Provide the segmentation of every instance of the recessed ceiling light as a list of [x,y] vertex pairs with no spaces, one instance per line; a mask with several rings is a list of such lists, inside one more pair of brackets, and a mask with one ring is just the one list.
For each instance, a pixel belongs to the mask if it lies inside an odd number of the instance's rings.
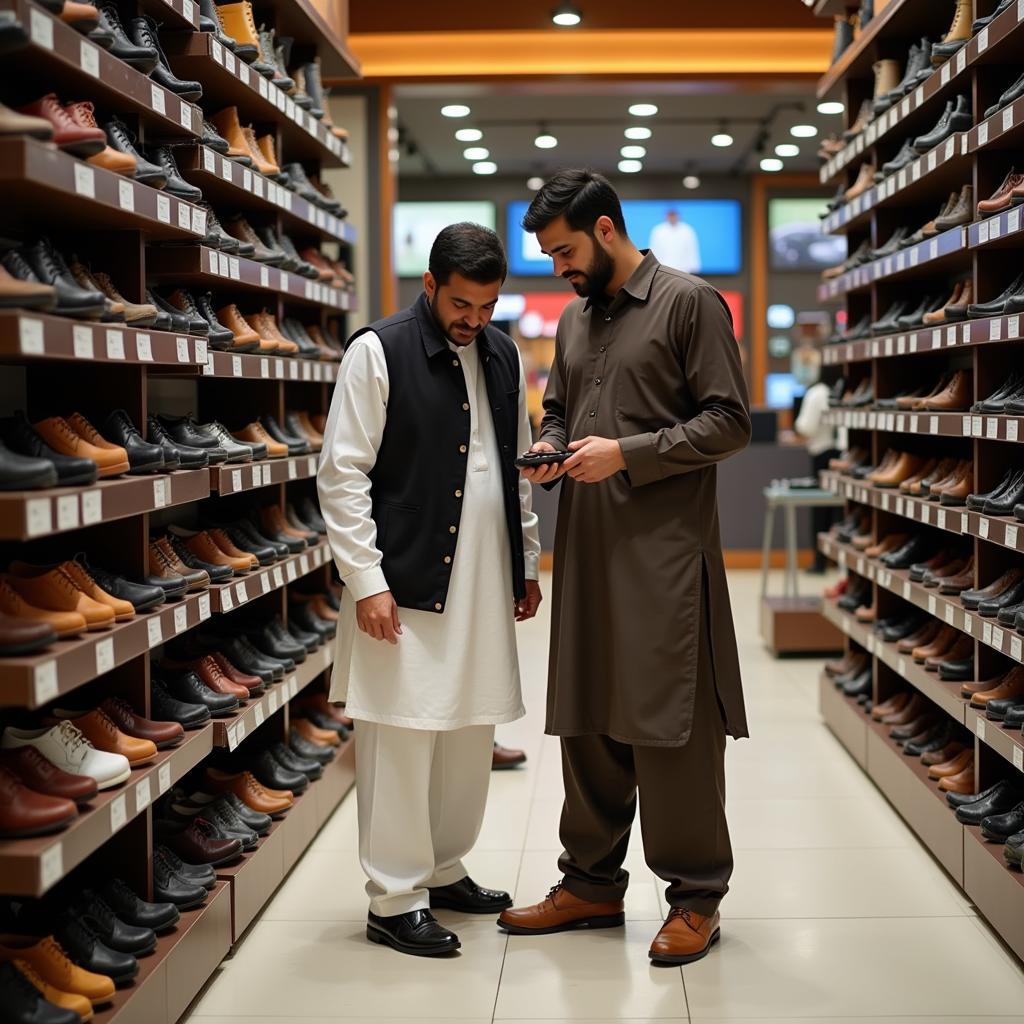
[[573,27],[579,25],[582,19],[582,15],[580,11],[570,3],[562,3],[552,14],[552,20],[555,25],[562,27]]
[[627,139],[639,141],[650,139],[652,135],[652,130],[645,126],[630,126],[625,129],[624,135]]
[[800,154],[800,150],[798,146],[794,144],[785,143],[775,146],[775,152],[777,156],[787,158],[795,157]]
[[470,108],[463,104],[449,104],[441,108],[441,115],[448,118],[460,118],[468,116],[471,112]]
[[834,101],[823,101],[817,105],[817,112],[826,115],[835,115],[842,114],[846,108],[842,102]]
[[472,128],[464,128],[456,131],[455,136],[456,140],[463,143],[480,141],[483,137],[483,133],[480,129]]
[[688,175],[683,178],[683,186],[689,190],[694,190],[700,187],[701,182],[699,177],[696,175]]
[[734,144],[734,137],[730,134],[726,132],[719,132],[712,136],[711,141],[714,146],[721,148],[726,148]]
[[535,138],[534,143],[537,148],[546,149],[552,149],[558,146],[558,139],[553,135],[546,133],[541,133]]
[[799,124],[793,126],[790,130],[791,135],[798,138],[813,138],[818,134],[818,130],[816,126],[807,124]]
[[399,148],[390,148],[388,154],[388,158],[391,163],[397,163],[400,159],[401,154]]
[[658,114],[658,108],[655,104],[647,103],[632,104],[628,109],[629,115],[640,117],[649,117]]
[[498,169],[496,163],[489,161],[483,161],[472,164],[472,169],[475,174],[482,175],[491,175],[496,173]]
[[773,173],[781,171],[784,166],[782,159],[767,157],[760,160],[760,167],[762,171]]
[[463,155],[467,160],[476,161],[483,161],[488,159],[490,155],[489,149],[482,147],[469,147],[463,151]]
[[624,159],[619,161],[618,166],[618,170],[623,173],[637,173],[643,169],[643,165],[640,160],[632,159]]
[[537,176],[532,176],[527,181],[527,188],[533,191],[537,191],[544,186],[544,178]]
[[623,158],[636,159],[641,159],[645,156],[647,152],[645,147],[638,145],[627,145],[620,148],[620,154]]

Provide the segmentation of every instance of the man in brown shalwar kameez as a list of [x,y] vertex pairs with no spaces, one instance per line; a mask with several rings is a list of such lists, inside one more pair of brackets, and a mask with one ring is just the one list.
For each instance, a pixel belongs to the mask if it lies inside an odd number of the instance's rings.
[[565,799],[560,830],[562,879],[539,905],[504,911],[498,925],[515,934],[542,934],[583,927],[621,926],[628,874],[623,868],[638,795],[646,864],[667,883],[671,910],[650,951],[654,963],[683,964],[702,958],[719,935],[718,905],[726,893],[733,862],[725,813],[724,738],[747,736],[739,666],[719,531],[715,464],[745,448],[751,436],[747,393],[728,307],[715,289],[699,278],[666,267],[629,241],[617,195],[606,179],[590,171],[572,170],[558,173],[538,192],[523,222],[579,295],[560,318],[538,451],[572,450],[565,463],[523,471],[536,483],[551,486],[563,476],[555,545],[553,609],[546,732],[561,737]]

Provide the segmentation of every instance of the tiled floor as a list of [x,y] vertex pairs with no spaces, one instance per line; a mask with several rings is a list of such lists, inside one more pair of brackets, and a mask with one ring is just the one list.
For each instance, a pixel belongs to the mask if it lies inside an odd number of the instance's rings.
[[[728,747],[730,819],[737,860],[732,892],[723,907],[723,941],[703,962],[681,969],[652,969],[645,954],[663,913],[662,885],[644,865],[638,827],[634,832],[627,864],[632,874],[625,929],[530,938],[505,936],[490,920],[438,913],[464,941],[459,959],[439,962],[402,956],[366,942],[364,882],[356,856],[355,796],[347,798],[194,1008],[191,1024],[231,1024],[245,1018],[267,1024],[462,1022],[546,1022],[687,1021],[726,1024],[922,1024],[977,1024],[984,1020],[1024,1024],[1024,978],[1019,965],[996,941],[963,897],[821,723],[816,708],[817,660],[771,660],[757,638],[757,575],[737,572],[730,575],[753,738]],[[514,891],[520,902],[538,900],[556,880],[557,828],[561,782],[557,742],[542,735],[548,621],[543,614],[520,632],[528,717],[499,731],[501,741],[528,750],[527,769],[493,776],[487,819],[468,868],[478,881]]]

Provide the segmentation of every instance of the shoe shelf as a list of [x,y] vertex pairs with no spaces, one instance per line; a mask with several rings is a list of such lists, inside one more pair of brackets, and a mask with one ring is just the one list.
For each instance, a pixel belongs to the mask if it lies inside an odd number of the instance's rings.
[[1003,855],[1003,845],[986,841],[982,836],[980,826],[964,825],[964,889],[970,899],[1018,957],[1024,958],[1024,917],[1019,910],[1024,886],[1024,874],[1019,870],[1010,870]]
[[824,302],[870,288],[872,284],[883,280],[906,279],[938,273],[963,260],[967,247],[967,233],[964,227],[957,227],[889,256],[869,262],[819,286],[818,300]]
[[328,79],[361,77],[361,64],[323,17],[321,5],[314,0],[287,0],[274,5],[274,24],[278,35],[292,36],[296,41],[296,47],[315,47],[321,62],[321,74]]
[[873,210],[891,205],[915,203],[929,196],[960,187],[970,173],[970,162],[967,151],[968,133],[964,132],[951,137],[901,170],[889,176],[872,188],[830,215],[823,221],[822,229],[825,234],[838,234],[866,225]]
[[208,587],[212,612],[217,613],[228,612],[263,595],[279,589],[330,561],[330,550],[327,542],[322,542],[266,568],[248,573],[242,578],[223,584]]
[[970,731],[989,747],[996,751],[1006,760],[1019,770],[1024,770],[1024,736],[1019,729],[1011,730],[1007,729],[998,721],[987,719],[984,712],[968,706],[965,710],[965,723]]
[[231,950],[231,893],[229,884],[218,880],[202,906],[192,910],[181,911],[180,918],[172,932],[158,935],[156,952],[139,960],[139,973],[131,985],[116,990],[111,1003],[95,1012],[92,1024],[108,1024],[116,1019],[119,1024],[176,1024],[193,999]]
[[261,356],[252,354],[238,354],[209,350],[202,371],[203,375],[221,378],[264,379],[294,382],[334,383],[338,376],[338,363],[317,361],[292,357]]
[[329,639],[310,655],[279,683],[273,684],[272,688],[258,700],[249,702],[238,714],[216,719],[213,724],[213,746],[225,748],[232,751],[277,712],[333,664],[335,647],[333,639]]
[[152,613],[138,615],[133,619],[105,630],[89,632],[76,639],[58,640],[43,652],[30,656],[4,658],[0,675],[0,706],[14,706],[30,709],[39,708],[125,663],[138,657],[164,641],[197,626],[211,616],[210,594],[203,593],[187,596],[175,602],[169,602]]
[[88,486],[0,492],[0,540],[27,540],[50,536],[85,527],[201,500],[210,494],[209,472],[206,468],[140,476],[128,476],[114,480],[102,480]]
[[216,206],[228,209],[252,210],[278,213],[287,233],[315,234],[325,239],[353,244],[356,240],[356,231],[350,224],[316,206],[289,189],[279,185],[260,173],[220,154],[204,145],[176,151],[176,160],[186,180],[202,189],[204,197]]
[[288,482],[292,480],[315,478],[318,465],[318,455],[302,455],[240,464],[225,464],[209,467],[211,491],[220,495],[236,493]]
[[276,124],[284,143],[279,157],[287,160],[318,161],[324,166],[346,166],[347,149],[328,127],[295,104],[285,92],[220,44],[211,33],[193,33],[176,38],[168,37],[164,44],[172,68],[179,76],[202,81],[204,89],[204,104],[214,111],[219,106],[237,106],[243,123],[251,121]]
[[158,752],[152,763],[133,769],[130,777],[125,783],[99,793],[64,830],[50,835],[26,839],[0,841],[0,875],[4,880],[4,892],[9,895],[40,896],[75,867],[96,851],[129,822],[141,814],[160,796],[211,753],[213,744],[213,726],[208,723],[200,729],[188,732],[180,745],[172,749]]
[[154,280],[179,285],[193,285],[204,289],[258,292],[265,296],[267,292],[277,292],[288,302],[299,302],[319,307],[326,305],[345,312],[351,308],[352,293],[312,281],[297,274],[276,269],[244,257],[231,256],[206,246],[152,248],[147,254],[147,275]]
[[165,30],[179,30],[198,31],[200,6],[197,0],[139,0],[139,6],[141,11],[153,17],[161,28]]
[[18,50],[4,52],[4,64],[7,74],[23,74],[34,79],[41,67],[46,69],[40,80],[45,89],[57,91],[64,100],[86,97],[119,111],[134,113],[153,135],[162,139],[192,139],[201,132],[203,115],[198,106],[179,98],[121,60],[88,40],[81,34],[29,0],[0,0],[0,10],[13,11],[28,31],[30,41]]
[[903,413],[844,410],[832,410],[825,414],[825,422],[834,426],[918,435],[975,438],[1016,443],[1024,441],[1024,417],[1001,415],[980,415],[969,413]]
[[969,240],[969,247],[973,249],[989,249],[1018,247],[1021,242],[1022,218],[1024,207],[1018,206],[984,220],[973,223],[968,226]]
[[116,173],[90,165],[48,144],[34,140],[19,138],[0,141],[0,185],[14,220],[37,227],[42,223],[66,224],[71,217],[77,225],[103,230],[139,231],[155,241],[199,241],[205,236],[205,210]]
[[15,309],[0,311],[0,361],[18,363],[37,359],[185,367],[197,368],[205,365],[208,357],[206,340],[149,329],[135,329],[126,325],[76,320],[42,312]]

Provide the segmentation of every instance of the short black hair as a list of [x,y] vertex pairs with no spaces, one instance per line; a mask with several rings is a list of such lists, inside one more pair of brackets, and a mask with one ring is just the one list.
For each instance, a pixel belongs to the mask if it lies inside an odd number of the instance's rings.
[[606,215],[621,234],[628,237],[619,197],[610,182],[602,175],[589,169],[566,169],[558,172],[542,186],[532,201],[522,222],[523,229],[532,233],[538,232],[560,216],[564,216],[571,230],[592,233],[597,220]]
[[489,284],[495,281],[504,281],[507,275],[507,261],[501,241],[494,231],[481,225],[469,222],[460,222],[444,228],[434,240],[430,253],[428,267],[438,286],[447,284],[453,271],[478,284]]

